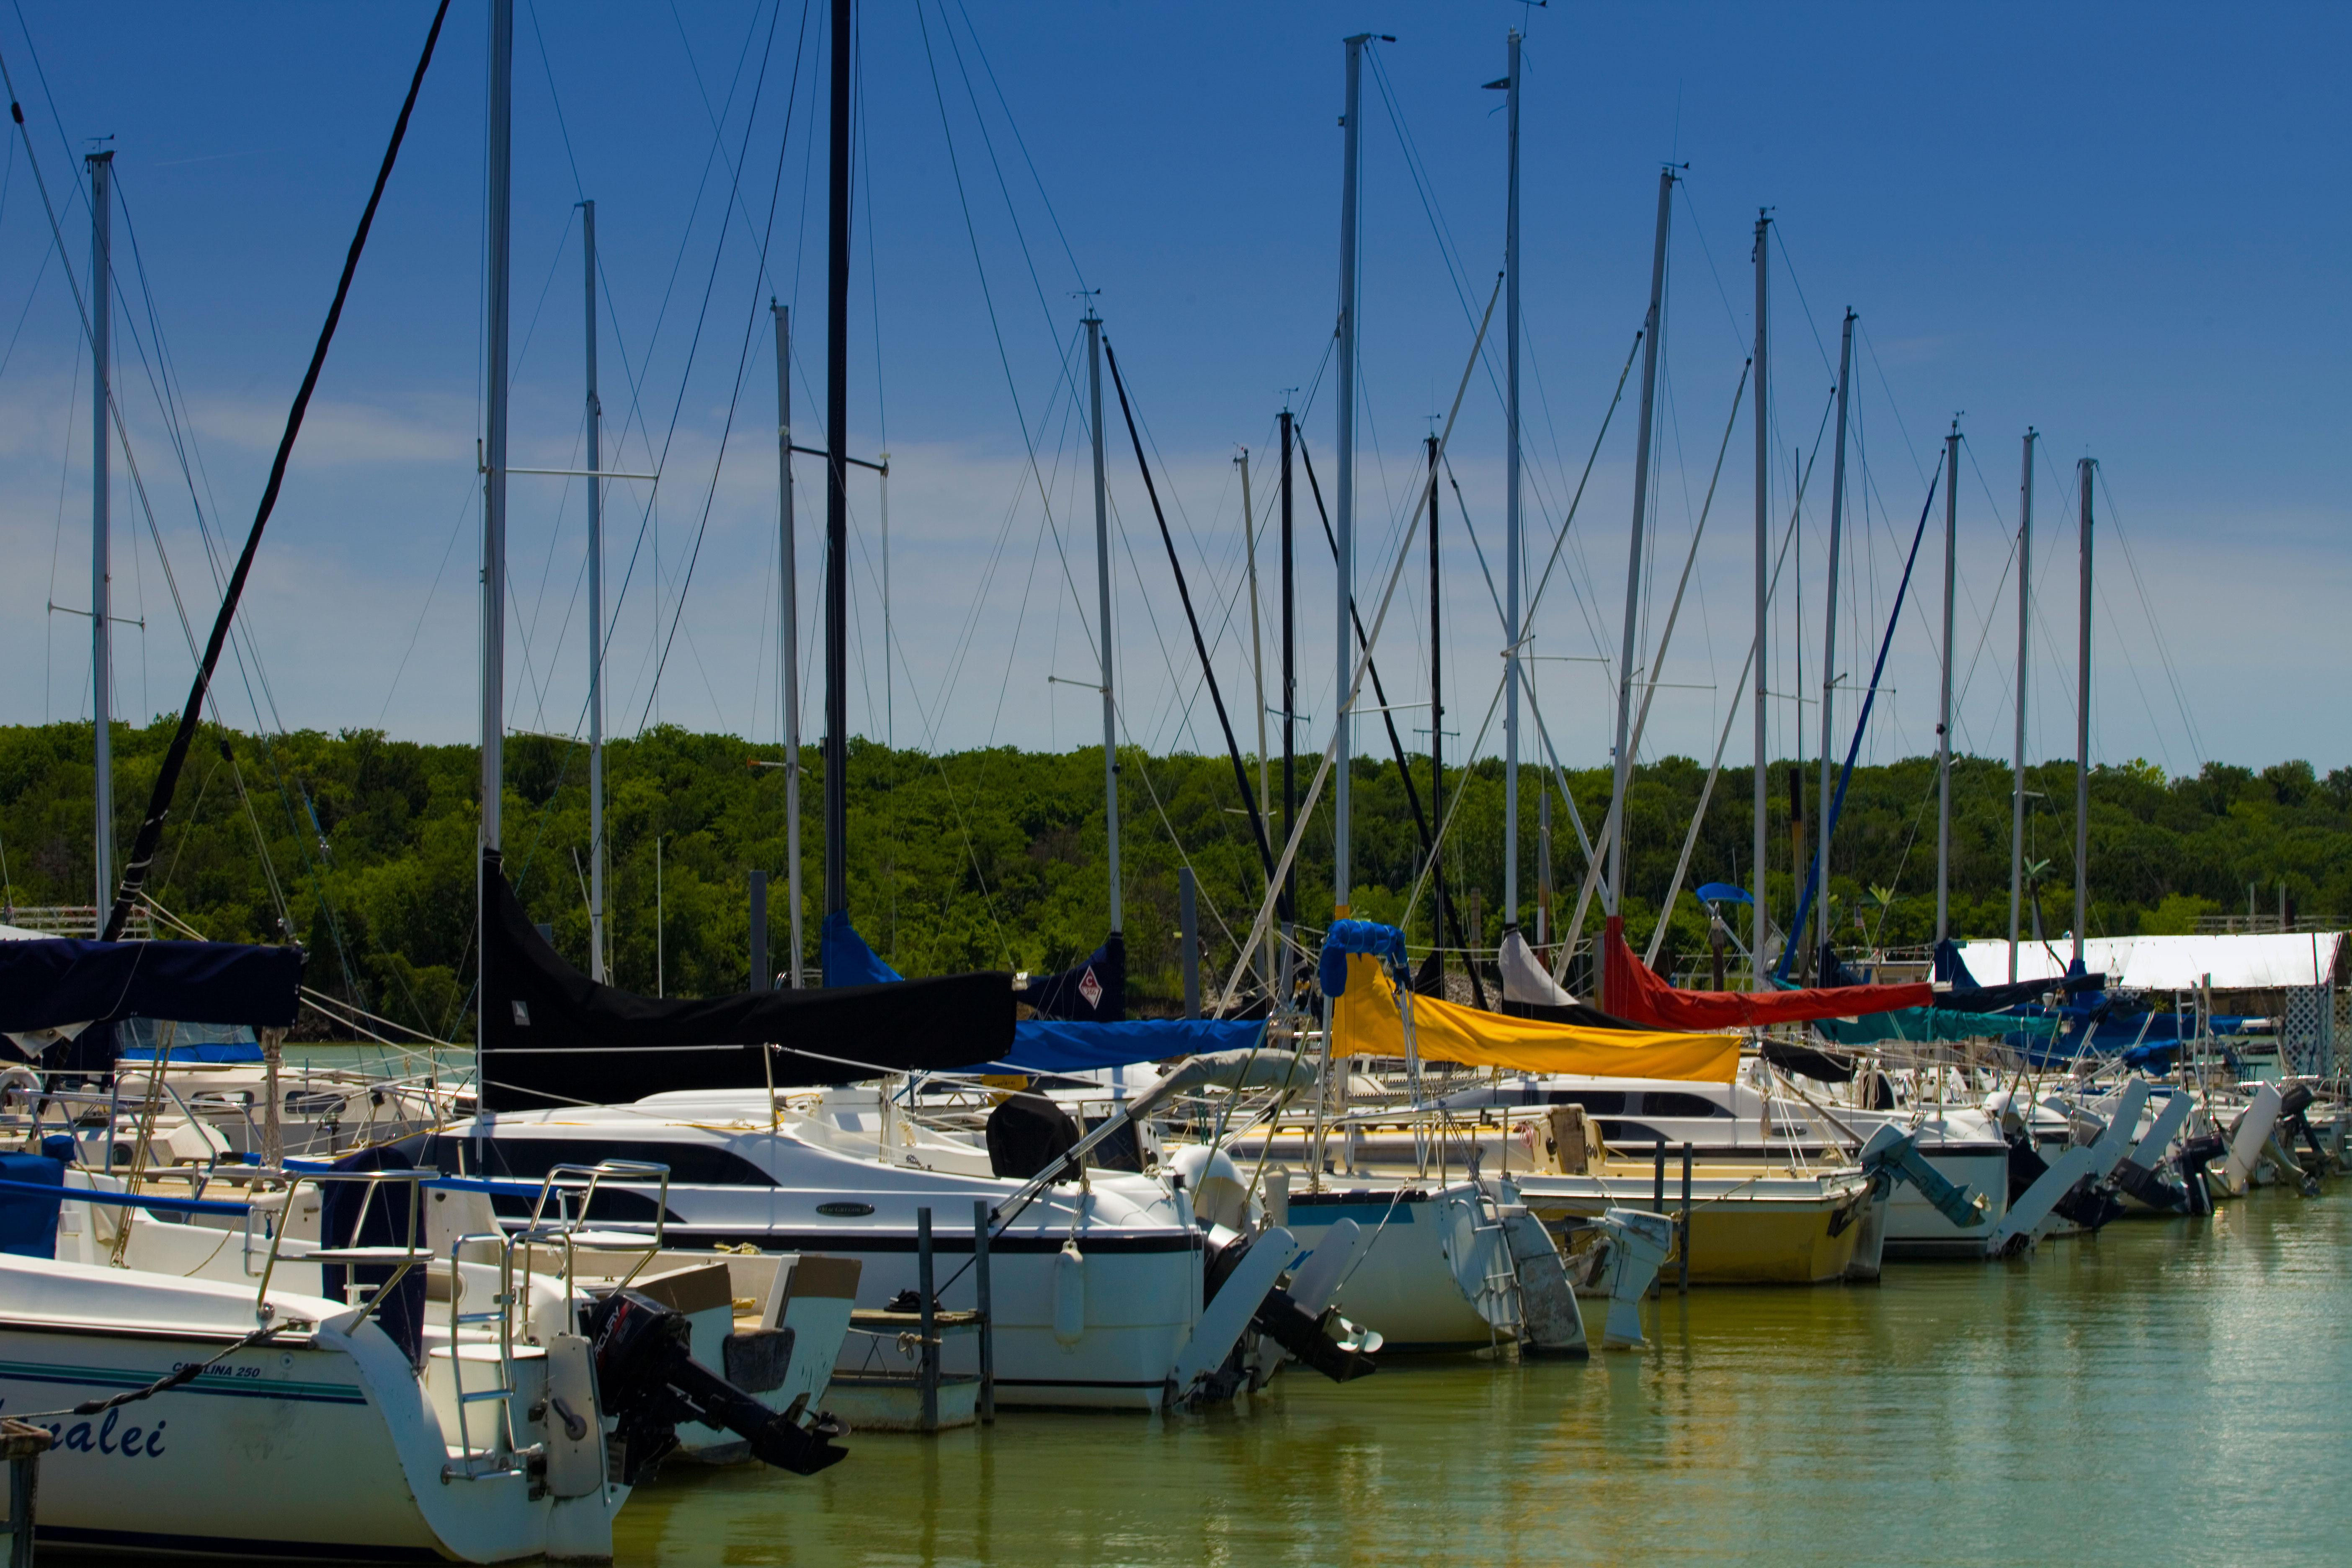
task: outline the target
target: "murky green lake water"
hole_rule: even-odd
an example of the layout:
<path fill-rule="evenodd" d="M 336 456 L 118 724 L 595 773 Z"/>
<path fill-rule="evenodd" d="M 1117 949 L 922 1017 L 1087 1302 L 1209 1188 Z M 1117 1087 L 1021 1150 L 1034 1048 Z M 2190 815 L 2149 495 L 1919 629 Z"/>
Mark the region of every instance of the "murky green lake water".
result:
<path fill-rule="evenodd" d="M 1738 1562 L 1853 1564 L 2344 1563 L 2352 1546 L 2352 1181 L 2315 1201 L 2267 1192 L 2204 1221 L 2131 1220 L 2008 1265 L 1898 1265 L 1875 1287 L 1703 1291 L 1657 1303 L 1654 1348 L 1567 1364 L 1449 1361 L 1399 1364 L 1343 1388 L 1289 1371 L 1251 1408 L 1162 1420 L 1008 1414 L 994 1428 L 924 1438 L 859 1434 L 848 1460 L 812 1480 L 743 1467 L 715 1473 L 677 1466 L 633 1499 L 620 1522 L 621 1564 L 1376 1564 Z"/>

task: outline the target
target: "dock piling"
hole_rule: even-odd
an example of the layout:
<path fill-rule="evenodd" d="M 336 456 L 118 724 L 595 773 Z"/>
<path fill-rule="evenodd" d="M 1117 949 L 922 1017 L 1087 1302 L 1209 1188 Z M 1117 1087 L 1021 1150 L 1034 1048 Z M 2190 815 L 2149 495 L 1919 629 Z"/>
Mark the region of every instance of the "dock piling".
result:
<path fill-rule="evenodd" d="M 994 1416 L 994 1388 L 992 1310 L 989 1245 L 990 1210 L 985 1199 L 974 1201 L 974 1267 L 977 1309 L 979 1315 L 979 1363 L 980 1368 L 979 1418 L 982 1424 L 992 1425 Z"/>
<path fill-rule="evenodd" d="M 9 1468 L 9 1568 L 32 1568 L 35 1562 L 35 1533 L 37 1492 L 40 1456 L 53 1444 L 48 1430 L 19 1420 L 0 1420 L 0 1454 L 5 1454 Z"/>
<path fill-rule="evenodd" d="M 1665 1199 L 1666 1143 L 1661 1137 L 1654 1142 L 1654 1176 L 1653 1212 L 1662 1215 L 1666 1213 Z M 1653 1278 L 1652 1291 L 1654 1296 L 1663 1296 L 1663 1275 Z"/>
<path fill-rule="evenodd" d="M 940 1344 L 935 1312 L 932 1210 L 927 1205 L 917 1210 L 919 1313 L 920 1391 L 921 1394 L 920 1429 L 927 1434 L 939 1430 Z"/>
<path fill-rule="evenodd" d="M 1679 1293 L 1687 1296 L 1690 1280 L 1690 1261 L 1692 1222 L 1693 1145 L 1685 1142 L 1682 1147 L 1681 1179 L 1681 1206 L 1677 1251 L 1679 1258 Z"/>

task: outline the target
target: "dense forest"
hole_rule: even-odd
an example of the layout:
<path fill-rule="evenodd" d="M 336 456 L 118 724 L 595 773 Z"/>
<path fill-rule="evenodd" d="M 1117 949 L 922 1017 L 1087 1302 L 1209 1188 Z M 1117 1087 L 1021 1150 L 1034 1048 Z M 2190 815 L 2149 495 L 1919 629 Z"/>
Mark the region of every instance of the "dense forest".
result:
<path fill-rule="evenodd" d="M 160 906 L 214 940 L 298 941 L 310 952 L 310 983 L 437 1038 L 468 1038 L 478 756 L 474 749 L 346 732 L 207 733 L 184 775 L 151 886 Z M 1097 751 L 1045 755 L 1003 749 L 930 756 L 855 742 L 848 764 L 850 910 L 863 933 L 905 973 L 1063 966 L 1094 948 L 1106 931 L 1103 773 Z M 748 873 L 773 872 L 771 952 L 786 952 L 784 780 L 772 747 L 658 728 L 608 748 L 609 943 L 617 984 L 646 994 L 698 994 L 742 988 L 748 979 Z M 2189 931 L 2199 915 L 2243 907 L 2252 883 L 2267 914 L 2284 895 L 2305 915 L 2352 911 L 2352 768 L 2320 776 L 2304 761 L 2254 770 L 2215 763 L 2178 779 L 2137 761 L 2092 774 L 2090 839 L 2091 934 Z M 1206 960 L 1227 965 L 1264 890 L 1257 852 L 1227 758 L 1129 753 L 1121 759 L 1123 878 L 1132 1001 L 1152 1011 L 1178 994 L 1178 868 L 1189 859 L 1199 880 Z M 1843 944 L 1916 945 L 1932 934 L 1936 837 L 1935 763 L 1927 757 L 1856 772 L 1832 842 L 1832 928 Z M 88 722 L 0 729 L 0 893 L 9 907 L 89 904 L 92 893 L 91 731 Z M 578 744 L 520 735 L 507 742 L 506 850 L 523 900 L 570 958 L 586 967 L 586 751 Z M 2006 934 L 2011 782 L 2006 763 L 1969 757 L 1955 763 L 1951 907 L 1957 935 Z M 1696 762 L 1672 756 L 1638 770 L 1632 793 L 1625 914 L 1637 948 L 1654 929 L 1706 775 Z M 1357 916 L 1398 921 L 1423 858 L 1414 813 L 1393 763 L 1364 756 L 1353 768 Z M 1445 880 L 1459 911 L 1477 902 L 1488 947 L 1501 932 L 1503 766 L 1492 759 L 1445 778 Z M 1704 946 L 1706 918 L 1688 889 L 1709 880 L 1751 886 L 1751 773 L 1727 769 L 1715 787 L 1660 960 Z M 2072 921 L 2074 770 L 2070 761 L 2029 769 L 2029 860 L 2046 931 L 2053 936 Z M 116 844 L 129 846 L 171 731 L 115 727 Z M 1310 821 L 1299 860 L 1299 914 L 1311 928 L 1331 914 L 1328 791 Z M 1773 769 L 1767 891 L 1782 923 L 1791 912 L 1790 766 Z M 822 756 L 809 748 L 803 793 L 806 942 L 813 962 L 820 899 Z M 1532 926 L 1539 880 L 1538 800 L 1548 778 L 1529 766 L 1520 784 L 1522 920 Z M 1551 848 L 1559 922 L 1572 910 L 1585 858 L 1555 786 Z M 1612 781 L 1600 768 L 1566 776 L 1586 831 L 1599 832 Z M 1416 943 L 1432 940 L 1426 894 L 1405 923 Z M 1411 785 L 1426 813 L 1431 782 L 1423 759 Z"/>

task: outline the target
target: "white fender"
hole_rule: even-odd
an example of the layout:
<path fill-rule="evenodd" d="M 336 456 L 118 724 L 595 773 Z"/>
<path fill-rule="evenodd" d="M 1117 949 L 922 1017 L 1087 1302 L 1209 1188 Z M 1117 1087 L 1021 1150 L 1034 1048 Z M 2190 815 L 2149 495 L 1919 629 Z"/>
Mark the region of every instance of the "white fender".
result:
<path fill-rule="evenodd" d="M 1074 1237 L 1066 1240 L 1054 1262 L 1054 1300 L 1052 1331 L 1056 1342 L 1066 1348 L 1076 1347 L 1086 1332 L 1086 1260 Z"/>

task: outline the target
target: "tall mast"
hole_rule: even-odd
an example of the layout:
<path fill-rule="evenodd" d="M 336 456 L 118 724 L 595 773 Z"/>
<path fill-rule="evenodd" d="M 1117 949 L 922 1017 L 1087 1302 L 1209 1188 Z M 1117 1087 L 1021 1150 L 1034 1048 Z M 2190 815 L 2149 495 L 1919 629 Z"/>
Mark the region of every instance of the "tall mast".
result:
<path fill-rule="evenodd" d="M 2093 592 L 2093 496 L 2096 460 L 2085 457 L 2077 460 L 2079 496 L 2079 560 L 2077 770 L 2075 812 L 2075 858 L 2073 959 L 2076 967 L 2083 965 L 2087 917 L 2089 774 L 2088 760 L 2091 689 Z"/>
<path fill-rule="evenodd" d="M 792 989 L 803 987 L 801 862 L 801 777 L 796 559 L 790 374 L 790 308 L 772 302 L 776 345 L 780 503 L 780 677 L 786 807 L 787 892 L 792 949 L 786 969 Z"/>
<path fill-rule="evenodd" d="M 1297 813 L 1296 764 L 1296 672 L 1293 480 L 1294 426 L 1292 411 L 1286 405 L 1279 416 L 1280 446 L 1279 490 L 1283 769 L 1284 831 L 1286 844 L 1294 837 Z M 1284 953 L 1291 952 L 1296 922 L 1296 860 L 1286 876 L 1281 908 L 1285 925 Z"/>
<path fill-rule="evenodd" d="M 1938 742 L 1938 825 L 1935 940 L 1938 945 L 1948 939 L 1950 839 L 1952 689 L 1957 560 L 1957 463 L 1960 438 L 1956 416 L 1946 442 L 1945 463 L 1946 494 L 1945 570 Z"/>
<path fill-rule="evenodd" d="M 2018 620 L 2012 805 L 2012 845 L 2009 934 L 2009 980 L 2013 984 L 2018 976 L 2018 954 L 2023 888 L 2023 845 L 2026 807 L 2025 779 L 2032 513 L 2035 431 L 2030 426 L 2023 438 L 2018 565 Z"/>
<path fill-rule="evenodd" d="M 1661 172 L 1655 225 L 1652 284 L 1643 331 L 1643 374 L 1639 416 L 1626 597 L 1622 626 L 1611 816 L 1611 866 L 1604 888 L 1604 912 L 1612 919 L 1620 914 L 1626 841 L 1626 799 L 1632 777 L 1631 723 L 1634 663 L 1637 656 L 1643 541 L 1653 438 L 1657 363 L 1672 190 L 1676 175 L 1671 167 Z"/>
<path fill-rule="evenodd" d="M 1251 640 L 1256 717 L 1256 749 L 1259 787 L 1257 808 L 1261 820 L 1271 820 L 1270 760 L 1267 731 L 1261 598 L 1258 574 L 1249 450 L 1244 446 L 1237 458 L 1241 478 L 1243 519 L 1251 616 Z M 1275 983 L 1276 947 L 1274 934 L 1268 931 L 1265 978 L 1270 993 Z"/>
<path fill-rule="evenodd" d="M 1350 642 L 1353 576 L 1357 311 L 1359 296 L 1357 238 L 1360 153 L 1360 82 L 1363 50 L 1370 36 L 1359 34 L 1346 38 L 1345 96 L 1338 338 L 1335 539 L 1337 572 L 1335 626 L 1335 700 L 1339 704 L 1334 791 L 1334 915 L 1345 918 L 1350 907 L 1351 766 L 1353 752 L 1353 717 L 1348 703 L 1351 670 Z"/>
<path fill-rule="evenodd" d="M 848 289 L 851 236 L 851 70 L 855 36 L 855 0 L 832 0 L 827 308 L 827 480 L 825 614 L 826 731 L 824 741 L 825 911 L 829 915 L 846 912 L 846 634 L 847 597 L 845 476 L 846 463 Z"/>
<path fill-rule="evenodd" d="M 501 847 L 504 616 L 506 552 L 510 239 L 511 108 L 513 0 L 492 0 L 491 10 L 486 247 L 486 364 L 487 401 L 483 465 L 483 558 L 481 580 L 481 720 L 480 839 L 485 851 Z M 486 877 L 480 884 L 478 926 L 481 971 L 487 971 L 490 914 Z M 477 994 L 489 995 L 487 973 L 478 979 Z"/>
<path fill-rule="evenodd" d="M 114 865 L 115 847 L 110 734 L 111 688 L 110 409 L 110 166 L 111 150 L 87 154 L 92 218 L 91 348 L 93 369 L 92 439 L 92 709 L 94 719 L 94 922 L 105 921 L 115 895 Z M 103 933 L 95 922 L 92 936 Z"/>
<path fill-rule="evenodd" d="M 1123 931 L 1113 648 L 1111 561 L 1108 540 L 1107 487 L 1101 378 L 1101 340 L 1099 317 L 1090 307 L 1085 319 L 1087 336 L 1095 513 L 1098 568 L 1100 682 L 1108 845 L 1108 895 L 1109 931 L 1116 936 Z"/>
<path fill-rule="evenodd" d="M 1819 935 L 1812 947 L 1819 951 L 1830 941 L 1829 861 L 1832 836 L 1832 699 L 1837 680 L 1835 645 L 1838 583 L 1845 479 L 1853 334 L 1855 314 L 1849 307 L 1843 321 L 1838 387 L 1837 428 L 1834 455 L 1826 576 L 1821 712 L 1822 740 L 1819 760 L 1819 822 L 1815 856 L 1814 924 Z"/>
<path fill-rule="evenodd" d="M 1431 818 L 1433 834 L 1437 835 L 1431 850 L 1433 861 L 1429 873 L 1433 892 L 1433 952 L 1441 996 L 1444 993 L 1446 891 L 1441 866 L 1435 861 L 1442 849 L 1444 816 L 1443 796 L 1443 731 L 1440 543 L 1438 534 L 1440 500 L 1437 469 L 1439 441 L 1434 433 L 1427 437 L 1430 625 L 1430 701 Z M 1465 963 L 1475 968 L 1475 959 L 1465 953 Z"/>
<path fill-rule="evenodd" d="M 1506 247 L 1506 616 L 1507 619 L 1504 808 L 1504 930 L 1508 932 L 1518 925 L 1518 826 L 1520 658 L 1524 632 L 1521 623 L 1520 291 L 1519 267 L 1521 36 L 1514 29 L 1508 33 L 1507 85 L 1507 158 Z M 1435 475 L 1432 476 L 1433 513 L 1435 506 Z"/>
<path fill-rule="evenodd" d="M 606 864 L 603 668 L 604 652 L 603 577 L 604 557 L 603 523 L 604 488 L 601 474 L 601 405 L 598 389 L 597 348 L 597 271 L 593 200 L 582 200 L 585 288 L 585 391 L 586 464 L 590 476 L 587 491 L 589 605 L 588 609 L 590 756 L 589 763 L 591 978 L 600 983 L 607 981 L 604 930 Z"/>
<path fill-rule="evenodd" d="M 1769 784 L 1769 700 L 1766 677 L 1769 582 L 1769 485 L 1771 463 L 1768 392 L 1769 340 L 1768 214 L 1759 210 L 1754 235 L 1755 307 L 1754 386 L 1755 500 L 1754 764 L 1752 836 L 1751 968 L 1755 988 L 1762 988 L 1763 954 L 1769 923 L 1765 868 L 1768 862 Z"/>

